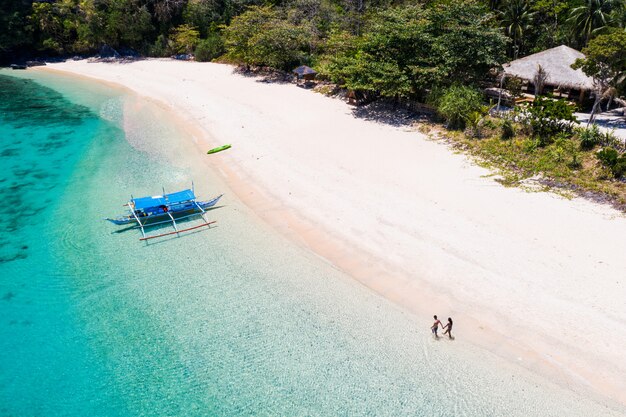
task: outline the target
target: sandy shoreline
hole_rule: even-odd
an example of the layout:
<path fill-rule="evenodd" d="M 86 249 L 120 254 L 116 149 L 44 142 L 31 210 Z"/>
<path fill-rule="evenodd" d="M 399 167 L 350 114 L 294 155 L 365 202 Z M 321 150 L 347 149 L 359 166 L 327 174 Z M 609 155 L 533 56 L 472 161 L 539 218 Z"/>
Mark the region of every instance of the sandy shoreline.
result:
<path fill-rule="evenodd" d="M 94 64 L 84 61 L 53 64 L 51 68 L 116 83 L 171 107 L 192 129 L 197 126 L 198 148 L 202 153 L 211 144 L 233 143 L 233 150 L 212 159 L 241 199 L 282 233 L 307 246 L 372 289 L 418 315 L 418 325 L 428 326 L 431 312 L 456 317 L 456 334 L 511 359 L 520 358 L 520 364 L 561 378 L 574 388 L 587 388 L 626 405 L 626 351 L 626 287 L 623 276 L 626 269 L 626 219 L 611 209 L 580 200 L 568 201 L 550 194 L 529 194 L 517 189 L 505 189 L 485 176 L 490 172 L 470 164 L 467 159 L 413 132 L 356 119 L 346 104 L 288 85 L 270 85 L 234 74 L 228 66 L 156 60 L 125 64 Z"/>

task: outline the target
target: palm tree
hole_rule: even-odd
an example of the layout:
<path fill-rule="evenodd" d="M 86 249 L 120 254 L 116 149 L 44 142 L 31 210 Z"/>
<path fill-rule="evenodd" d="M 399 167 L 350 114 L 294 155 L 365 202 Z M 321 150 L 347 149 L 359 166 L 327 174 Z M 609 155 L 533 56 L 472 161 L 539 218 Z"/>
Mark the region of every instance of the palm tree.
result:
<path fill-rule="evenodd" d="M 613 25 L 614 26 L 626 30 L 626 4 L 622 3 L 623 4 L 617 6 L 610 16 L 610 19 Z"/>
<path fill-rule="evenodd" d="M 583 41 L 582 46 L 586 46 L 591 36 L 605 29 L 611 23 L 611 12 L 619 6 L 621 0 L 585 0 L 585 4 L 571 10 L 570 15 L 567 21 L 573 23 L 574 33 L 578 35 Z"/>
<path fill-rule="evenodd" d="M 512 39 L 513 47 L 512 56 L 515 60 L 523 47 L 524 39 L 526 32 L 532 28 L 535 13 L 531 11 L 530 4 L 525 0 L 508 0 L 503 6 L 499 13 L 507 36 Z"/>
<path fill-rule="evenodd" d="M 499 8 L 501 3 L 501 0 L 489 0 L 489 7 L 492 11 L 496 12 Z"/>

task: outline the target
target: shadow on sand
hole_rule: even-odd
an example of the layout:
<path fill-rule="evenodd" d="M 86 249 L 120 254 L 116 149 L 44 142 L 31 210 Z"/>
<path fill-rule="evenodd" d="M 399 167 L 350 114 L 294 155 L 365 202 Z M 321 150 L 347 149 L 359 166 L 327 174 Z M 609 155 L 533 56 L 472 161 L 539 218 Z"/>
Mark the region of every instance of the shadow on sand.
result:
<path fill-rule="evenodd" d="M 256 82 L 274 84 L 289 84 L 294 83 L 294 76 L 285 72 L 264 67 L 254 67 L 238 66 L 233 69 L 233 73 L 249 78 L 253 78 Z"/>
<path fill-rule="evenodd" d="M 396 104 L 382 100 L 378 100 L 368 104 L 354 107 L 352 111 L 353 116 L 365 120 L 372 121 L 396 127 L 409 127 L 418 122 L 433 122 L 432 114 L 419 113 L 406 109 L 402 105 Z"/>

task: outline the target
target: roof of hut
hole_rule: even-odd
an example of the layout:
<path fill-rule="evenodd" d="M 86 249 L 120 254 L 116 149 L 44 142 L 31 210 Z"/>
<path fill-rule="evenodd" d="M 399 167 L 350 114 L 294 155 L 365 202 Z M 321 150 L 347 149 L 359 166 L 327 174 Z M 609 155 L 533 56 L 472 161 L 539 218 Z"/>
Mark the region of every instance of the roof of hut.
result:
<path fill-rule="evenodd" d="M 515 76 L 532 81 L 540 65 L 547 74 L 546 85 L 561 86 L 567 88 L 590 90 L 594 88 L 593 79 L 585 75 L 580 69 L 575 70 L 570 67 L 578 58 L 585 58 L 585 55 L 580 52 L 565 45 L 561 45 L 538 53 L 521 58 L 504 65 L 504 70 L 506 74 Z"/>
<path fill-rule="evenodd" d="M 293 70 L 292 72 L 297 74 L 300 76 L 302 76 L 312 74 L 317 74 L 317 72 L 311 68 L 305 65 L 303 65 Z"/>

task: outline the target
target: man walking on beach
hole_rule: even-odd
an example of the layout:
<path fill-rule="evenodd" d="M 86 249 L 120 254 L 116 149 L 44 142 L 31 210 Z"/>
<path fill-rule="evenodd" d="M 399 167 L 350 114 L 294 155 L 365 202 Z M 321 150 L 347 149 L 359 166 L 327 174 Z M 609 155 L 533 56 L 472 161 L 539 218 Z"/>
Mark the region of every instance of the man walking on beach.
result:
<path fill-rule="evenodd" d="M 438 321 L 437 315 L 435 315 L 433 316 L 435 321 L 432 327 L 431 328 L 432 333 L 434 334 L 435 338 L 437 338 L 439 337 L 437 333 L 440 324 L 443 328 L 443 326 L 439 319 Z"/>

